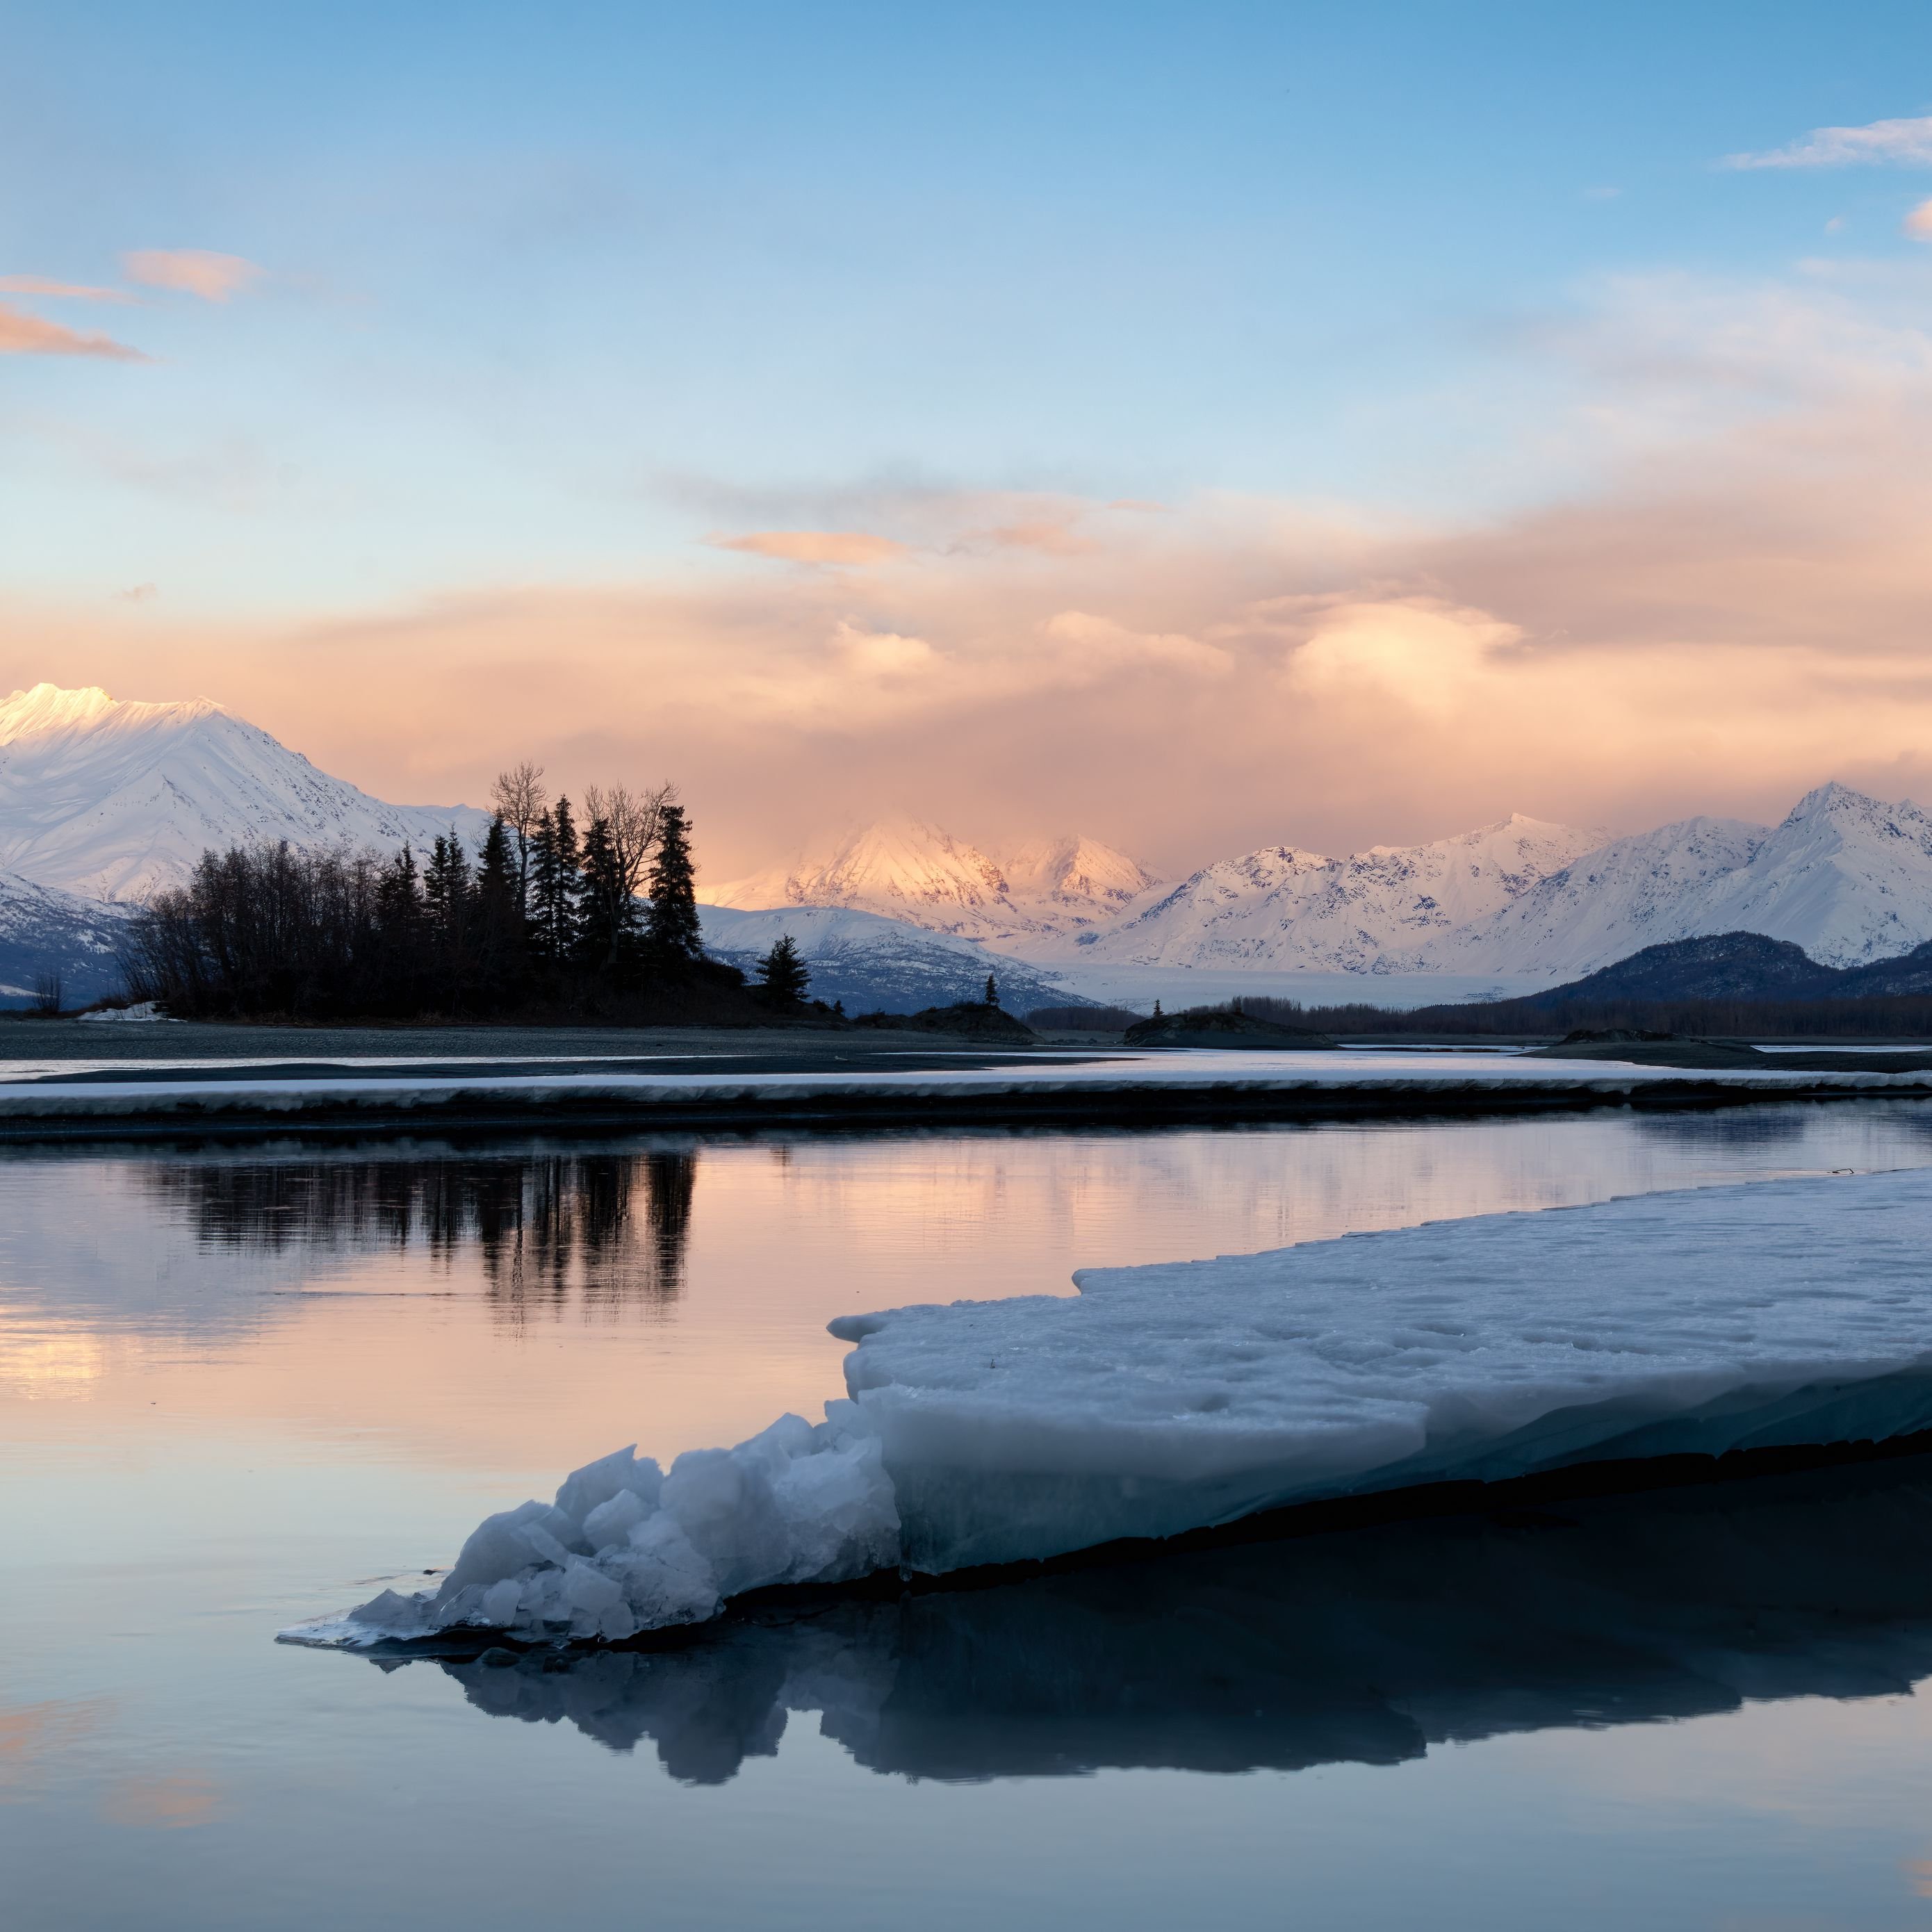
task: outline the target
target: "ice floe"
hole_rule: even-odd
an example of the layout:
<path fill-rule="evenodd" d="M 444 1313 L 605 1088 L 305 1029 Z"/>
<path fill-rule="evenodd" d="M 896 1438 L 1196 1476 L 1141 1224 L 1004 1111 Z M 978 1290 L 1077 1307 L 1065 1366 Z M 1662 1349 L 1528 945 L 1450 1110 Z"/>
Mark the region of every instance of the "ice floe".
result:
<path fill-rule="evenodd" d="M 382 1596 L 308 1636 L 364 1643 L 463 1626 L 562 1640 L 619 1639 L 650 1626 L 706 1620 L 732 1595 L 772 1582 L 842 1582 L 891 1564 L 928 1573 L 1058 1555 L 1124 1537 L 1162 1538 L 1288 1504 L 1448 1479 L 1502 1479 L 1593 1460 L 1886 1438 L 1932 1427 L 1932 1172 L 1906 1172 L 1703 1190 L 1360 1234 L 1249 1256 L 1083 1272 L 1078 1296 L 915 1306 L 838 1319 L 848 1394 L 817 1428 L 790 1416 L 739 1448 L 681 1456 L 665 1477 L 626 1450 L 574 1473 L 548 1507 L 532 1502 L 483 1525 L 436 1593 Z"/>

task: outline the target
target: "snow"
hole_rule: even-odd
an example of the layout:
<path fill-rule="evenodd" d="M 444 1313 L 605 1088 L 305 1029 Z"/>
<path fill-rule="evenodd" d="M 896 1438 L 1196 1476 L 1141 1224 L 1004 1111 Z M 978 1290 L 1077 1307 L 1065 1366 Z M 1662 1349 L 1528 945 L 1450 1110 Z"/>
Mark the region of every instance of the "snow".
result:
<path fill-rule="evenodd" d="M 130 908 L 96 903 L 73 893 L 39 884 L 14 872 L 0 870 L 0 997 L 30 998 L 44 974 L 59 976 L 64 1004 L 70 1006 L 118 993 L 124 983 L 118 956 Z"/>
<path fill-rule="evenodd" d="M 488 828 L 488 814 L 469 807 L 424 808 L 391 806 L 320 770 L 262 730 L 208 700 L 154 704 L 116 700 L 97 687 L 72 692 L 44 682 L 0 702 L 0 862 L 37 883 L 92 900 L 133 900 L 184 880 L 204 850 L 238 841 L 286 839 L 299 845 L 343 843 L 388 851 L 409 839 L 420 847 L 452 828 L 474 845 Z"/>
<path fill-rule="evenodd" d="M 653 1460 L 637 1458 L 634 1444 L 572 1473 L 549 1505 L 534 1500 L 487 1519 L 468 1538 L 437 1589 L 404 1595 L 388 1590 L 338 1618 L 286 1634 L 308 1641 L 358 1642 L 424 1636 L 456 1627 L 500 1630 L 532 1640 L 621 1640 L 641 1630 L 708 1621 L 730 1597 L 767 1585 L 852 1580 L 898 1561 L 898 1520 L 876 1437 L 864 1429 L 851 1404 L 833 1402 L 818 1426 L 790 1414 L 736 1448 L 687 1451 L 664 1474 Z"/>
<path fill-rule="evenodd" d="M 149 1063 L 102 1066 L 117 1078 L 0 1072 L 0 1126 L 22 1127 L 39 1122 L 168 1118 L 280 1122 L 304 1113 L 353 1110 L 403 1112 L 512 1112 L 535 1119 L 567 1108 L 652 1114 L 752 1115 L 869 1101 L 901 1106 L 1057 1101 L 1084 1108 L 1148 1099 L 1180 1102 L 1232 1098 L 1318 1104 L 1340 1098 L 1398 1106 L 1426 1102 L 1664 1096 L 1682 1085 L 1774 1094 L 1784 1090 L 1923 1093 L 1932 1076 L 1856 1070 L 1812 1072 L 1769 1066 L 1711 1071 L 1522 1058 L 1489 1052 L 1193 1051 L 1167 1054 L 1092 1052 L 1076 1061 L 1054 1056 L 981 1064 L 982 1052 L 962 1044 L 955 1058 L 965 1064 L 896 1070 L 884 1054 L 838 1072 L 548 1071 L 539 1060 L 464 1071 L 448 1062 L 419 1070 L 376 1062 L 334 1061 L 326 1073 L 265 1066 L 250 1077 L 229 1077 L 230 1062 L 215 1077 L 171 1078 Z M 944 1044 L 907 1052 L 922 1063 L 946 1057 Z"/>
<path fill-rule="evenodd" d="M 1794 942 L 1820 963 L 1842 968 L 1904 953 L 1932 936 L 1932 818 L 1909 802 L 1889 805 L 1834 783 L 1810 792 L 1774 830 L 1722 819 L 1695 818 L 1609 844 L 1526 892 L 1520 900 L 1434 950 L 1431 963 L 1478 970 L 1549 972 L 1564 980 L 1583 976 L 1651 944 L 1740 930 Z"/>
<path fill-rule="evenodd" d="M 1608 844 L 1533 887 L 1520 898 L 1436 950 L 1443 964 L 1466 958 L 1472 968 L 1542 973 L 1551 981 L 1576 979 L 1653 944 L 1690 936 L 1690 928 L 1718 932 L 1736 928 L 1700 926 L 1697 908 L 1753 856 L 1768 836 L 1766 828 L 1734 820 L 1699 817 Z"/>
<path fill-rule="evenodd" d="M 75 1016 L 77 1022 L 100 1023 L 178 1023 L 160 1011 L 155 1001 L 149 1000 L 132 1004 L 124 1007 L 106 1008 L 82 1012 Z"/>
<path fill-rule="evenodd" d="M 746 911 L 800 907 L 838 908 L 867 912 L 932 932 L 1016 949 L 1054 942 L 1112 922 L 1143 899 L 1158 884 L 1152 874 L 1125 854 L 1083 835 L 1030 840 L 1016 850 L 1007 865 L 938 826 L 903 818 L 879 821 L 832 842 L 814 855 L 705 891 L 704 898 L 712 904 Z"/>
<path fill-rule="evenodd" d="M 842 999 L 848 1012 L 880 1010 L 905 1012 L 982 998 L 988 974 L 998 979 L 1004 1007 L 1021 1016 L 1037 1005 L 1067 1004 L 1072 995 L 1055 972 L 1034 968 L 994 952 L 972 939 L 932 932 L 898 920 L 841 906 L 800 906 L 760 912 L 700 904 L 700 926 L 707 951 L 748 971 L 782 934 L 791 934 L 812 976 L 811 996 L 827 1002 Z"/>
<path fill-rule="evenodd" d="M 1916 1172 L 1704 1190 L 1357 1235 L 1256 1255 L 1079 1273 L 1079 1294 L 903 1308 L 838 1319 L 848 1394 L 816 1429 L 791 1416 L 736 1449 L 680 1456 L 664 1478 L 626 1450 L 573 1474 L 550 1506 L 531 1502 L 482 1525 L 435 1593 L 382 1595 L 344 1617 L 284 1634 L 300 1640 L 363 1644 L 462 1624 L 554 1640 L 615 1638 L 655 1624 L 702 1621 L 736 1592 L 775 1582 L 842 1582 L 892 1564 L 927 1574 L 1054 1556 L 1124 1537 L 1162 1538 L 1288 1504 L 1453 1479 L 1498 1480 L 1597 1460 L 1887 1438 L 1932 1425 L 1932 1172 Z"/>
<path fill-rule="evenodd" d="M 1130 920 L 1078 943 L 1093 962 L 1130 965 L 1379 973 L 1424 970 L 1435 964 L 1429 949 L 1509 904 L 1600 843 L 1600 836 L 1519 815 L 1480 830 L 1412 848 L 1379 847 L 1337 860 L 1288 846 L 1270 848 L 1207 867 Z M 1474 960 L 1462 970 L 1481 972 L 1488 962 Z"/>

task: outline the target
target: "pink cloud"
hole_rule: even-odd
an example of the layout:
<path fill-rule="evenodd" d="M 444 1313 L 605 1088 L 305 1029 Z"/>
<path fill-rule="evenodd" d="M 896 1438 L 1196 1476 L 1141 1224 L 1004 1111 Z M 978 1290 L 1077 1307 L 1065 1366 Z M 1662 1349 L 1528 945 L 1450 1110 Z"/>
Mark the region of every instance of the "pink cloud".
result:
<path fill-rule="evenodd" d="M 45 297 L 119 304 L 126 303 L 134 299 L 124 291 L 105 287 L 64 283 L 31 274 L 0 277 L 0 292 L 42 296 Z"/>
<path fill-rule="evenodd" d="M 132 252 L 122 256 L 123 268 L 130 280 L 146 286 L 190 294 L 211 302 L 224 303 L 259 279 L 266 272 L 259 266 L 238 256 L 200 250 L 147 250 Z"/>
<path fill-rule="evenodd" d="M 394 797 L 484 797 L 494 772 L 527 755 L 575 796 L 587 778 L 676 777 L 693 807 L 708 878 L 754 870 L 814 825 L 902 801 L 988 838 L 1082 823 L 1170 872 L 1268 842 L 1342 850 L 1442 835 L 1510 812 L 1630 830 L 1699 811 L 1763 818 L 1832 773 L 1892 797 L 1932 786 L 1931 478 L 1932 340 L 1923 325 L 1932 265 L 1916 258 L 1874 274 L 1745 286 L 1677 277 L 1617 284 L 1547 349 L 1576 378 L 1576 408 L 1538 423 L 1574 455 L 1576 481 L 1563 498 L 1486 520 L 1430 528 L 1226 494 L 1180 503 L 1162 517 L 1106 516 L 1100 502 L 956 493 L 923 524 L 864 515 L 916 543 L 917 569 L 692 572 L 609 586 L 482 587 L 302 624 L 208 621 L 170 597 L 145 610 L 98 598 L 78 612 L 0 604 L 0 690 L 40 680 L 215 696 L 356 782 Z M 808 563 L 884 562 L 899 552 L 865 530 L 794 529 L 712 539 L 751 554 Z M 946 532 L 1078 520 L 1097 548 L 1073 551 L 947 544 Z"/>
<path fill-rule="evenodd" d="M 143 362 L 149 359 L 140 351 L 103 335 L 78 332 L 4 304 L 0 304 L 0 354 L 38 355 Z"/>
<path fill-rule="evenodd" d="M 1904 232 L 1913 238 L 1932 242 L 1932 199 L 1928 199 L 1912 209 L 1906 216 L 1903 224 Z"/>
<path fill-rule="evenodd" d="M 766 530 L 730 536 L 713 535 L 704 539 L 710 547 L 811 565 L 861 565 L 884 562 L 904 554 L 905 546 L 892 539 L 862 532 L 800 530 Z"/>

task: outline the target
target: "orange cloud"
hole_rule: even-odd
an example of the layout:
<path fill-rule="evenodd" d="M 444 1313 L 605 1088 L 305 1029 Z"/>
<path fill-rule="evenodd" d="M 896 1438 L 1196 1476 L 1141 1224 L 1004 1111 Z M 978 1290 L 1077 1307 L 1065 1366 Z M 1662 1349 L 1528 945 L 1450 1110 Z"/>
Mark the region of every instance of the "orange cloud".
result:
<path fill-rule="evenodd" d="M 0 277 L 0 292 L 34 295 L 48 297 L 122 304 L 134 299 L 124 291 L 94 286 L 68 284 L 35 275 L 23 274 Z"/>
<path fill-rule="evenodd" d="M 864 560 L 877 570 L 699 573 L 615 584 L 479 588 L 302 623 L 205 622 L 172 579 L 164 605 L 0 606 L 0 690 L 48 678 L 159 698 L 206 688 L 324 766 L 392 798 L 481 800 L 496 770 L 529 755 L 575 796 L 587 778 L 677 777 L 693 807 L 707 877 L 750 872 L 796 842 L 800 828 L 903 801 L 991 838 L 1081 822 L 1171 872 L 1266 842 L 1342 850 L 1436 836 L 1520 811 L 1627 830 L 1698 811 L 1764 817 L 1829 775 L 1890 796 L 1932 794 L 1931 522 L 1932 340 L 1918 320 L 1932 278 L 1917 262 L 1752 288 L 1667 278 L 1608 287 L 1560 348 L 1579 374 L 1577 408 L 1546 428 L 1593 485 L 1489 521 L 1419 528 L 1234 496 L 1198 498 L 1157 518 L 1112 518 L 1070 499 L 958 493 L 872 526 L 906 532 L 902 549 L 856 530 L 770 530 L 721 542 L 799 562 Z M 1082 518 L 1097 548 L 1060 552 L 950 544 L 945 531 Z M 820 545 L 857 536 L 868 548 L 837 557 Z"/>
<path fill-rule="evenodd" d="M 124 270 L 130 279 L 142 285 L 191 294 L 211 302 L 224 303 L 261 278 L 266 272 L 258 266 L 238 256 L 201 250 L 147 250 L 130 252 L 122 257 Z"/>
<path fill-rule="evenodd" d="M 1915 207 L 1905 218 L 1903 225 L 1904 232 L 1912 238 L 1932 242 L 1932 199 L 1929 199 Z"/>
<path fill-rule="evenodd" d="M 713 548 L 812 565 L 864 565 L 892 560 L 904 554 L 905 546 L 893 539 L 860 532 L 800 530 L 766 530 L 730 536 L 713 535 L 703 540 Z"/>
<path fill-rule="evenodd" d="M 150 359 L 138 350 L 104 335 L 81 332 L 0 302 L 0 354 L 32 355 L 96 358 L 130 362 L 144 362 Z"/>

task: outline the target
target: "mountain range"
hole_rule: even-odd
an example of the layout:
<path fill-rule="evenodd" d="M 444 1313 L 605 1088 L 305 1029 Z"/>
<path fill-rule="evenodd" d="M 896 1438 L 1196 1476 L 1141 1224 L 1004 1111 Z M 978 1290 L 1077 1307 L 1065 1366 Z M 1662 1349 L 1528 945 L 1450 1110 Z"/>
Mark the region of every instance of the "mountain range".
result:
<path fill-rule="evenodd" d="M 1822 965 L 1844 968 L 1898 956 L 1932 938 L 1932 818 L 1911 802 L 1888 804 L 1834 782 L 1809 792 L 1775 827 L 1704 816 L 1619 838 L 1521 816 L 1431 843 L 1330 857 L 1292 846 L 1274 846 L 1210 865 L 1163 891 L 1138 862 L 1093 840 L 1062 841 L 1059 854 L 1088 855 L 1084 870 L 1062 859 L 1052 893 L 944 831 L 892 824 L 847 838 L 824 860 L 739 882 L 716 898 L 737 907 L 835 902 L 957 934 L 1074 976 L 1095 967 L 1390 975 L 1491 974 L 1555 981 L 1586 974 L 1654 944 L 1744 929 L 1791 942 Z"/>
<path fill-rule="evenodd" d="M 1704 817 L 1618 838 L 1520 815 L 1442 840 L 1330 857 L 1286 844 L 1218 861 L 1172 884 L 1120 850 L 1084 834 L 1039 838 L 994 854 L 934 825 L 902 817 L 847 832 L 794 862 L 704 892 L 707 941 L 724 957 L 749 958 L 790 929 L 828 998 L 902 1006 L 960 996 L 995 970 L 1016 1008 L 1150 976 L 1185 999 L 1187 974 L 1371 976 L 1394 1004 L 1444 998 L 1449 981 L 1496 976 L 1527 988 L 1578 978 L 1654 945 L 1742 931 L 1790 943 L 1820 966 L 1845 968 L 1903 955 L 1932 938 L 1932 818 L 1911 802 L 1888 804 L 1834 782 L 1809 792 L 1775 827 Z M 453 830 L 476 844 L 489 821 L 476 808 L 393 806 L 326 773 L 261 730 L 208 700 L 146 704 L 42 684 L 0 702 L 0 1000 L 28 998 L 43 972 L 62 973 L 69 998 L 111 990 L 121 922 L 148 892 L 183 879 L 204 849 L 254 838 L 388 850 Z"/>
<path fill-rule="evenodd" d="M 701 895 L 710 904 L 745 910 L 816 905 L 862 911 L 1018 952 L 1100 932 L 1129 916 L 1158 887 L 1158 879 L 1127 855 L 1083 835 L 1035 839 L 1015 848 L 1003 861 L 935 826 L 900 817 L 846 833 L 808 857 L 707 890 Z"/>

